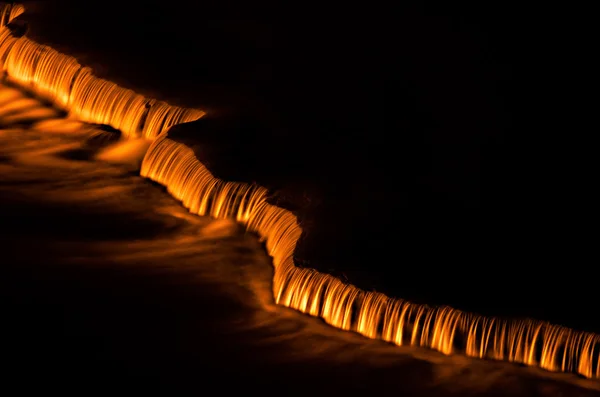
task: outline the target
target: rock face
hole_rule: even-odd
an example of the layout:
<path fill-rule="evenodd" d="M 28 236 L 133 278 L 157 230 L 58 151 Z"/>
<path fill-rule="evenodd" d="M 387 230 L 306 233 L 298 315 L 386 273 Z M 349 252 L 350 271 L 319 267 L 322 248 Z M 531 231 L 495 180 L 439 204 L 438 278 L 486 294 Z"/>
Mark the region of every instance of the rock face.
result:
<path fill-rule="evenodd" d="M 6 25 L 11 31 L 14 37 L 21 37 L 26 35 L 29 29 L 29 25 L 28 22 L 20 20 L 16 20 L 11 22 Z"/>

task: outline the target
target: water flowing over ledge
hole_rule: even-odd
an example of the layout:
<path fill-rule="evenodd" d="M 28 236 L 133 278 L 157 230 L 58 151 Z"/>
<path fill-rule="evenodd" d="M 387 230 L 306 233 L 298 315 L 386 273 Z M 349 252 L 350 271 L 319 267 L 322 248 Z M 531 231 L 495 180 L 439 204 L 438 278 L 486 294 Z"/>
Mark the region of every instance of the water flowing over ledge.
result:
<path fill-rule="evenodd" d="M 91 69 L 81 66 L 76 59 L 34 42 L 25 37 L 15 37 L 7 24 L 25 11 L 21 5 L 0 5 L 0 64 L 3 77 L 8 81 L 34 93 L 68 112 L 69 116 L 82 121 L 109 125 L 119 130 L 127 137 L 154 139 L 142 162 L 141 175 L 166 186 L 169 192 L 194 214 L 233 219 L 259 235 L 273 259 L 274 275 L 272 288 L 275 302 L 322 319 L 332 326 L 396 344 L 428 347 L 446 354 L 463 354 L 474 357 L 516 362 L 553 371 L 572 372 L 591 378 L 600 377 L 600 335 L 582 332 L 536 320 L 508 320 L 471 314 L 447 307 L 431 307 L 388 297 L 380 293 L 365 291 L 329 275 L 295 265 L 293 255 L 302 231 L 295 216 L 291 212 L 268 203 L 266 189 L 256 185 L 223 181 L 214 177 L 206 167 L 198 161 L 191 149 L 168 138 L 168 131 L 171 126 L 196 120 L 205 115 L 201 110 L 179 108 L 141 95 L 94 76 Z"/>
<path fill-rule="evenodd" d="M 91 69 L 80 65 L 75 58 L 60 53 L 47 46 L 41 45 L 30 40 L 26 37 L 15 38 L 3 22 L 0 34 L 0 62 L 3 74 L 7 81 L 18 85 L 33 92 L 41 98 L 48 100 L 58 107 L 67 111 L 70 117 L 86 122 L 109 125 L 119 130 L 127 137 L 138 137 L 153 138 L 168 130 L 171 126 L 197 120 L 205 114 L 202 110 L 188 109 L 172 106 L 164 102 L 145 97 L 108 81 L 94 76 Z M 2 21 L 9 21 L 24 12 L 24 8 L 20 6 L 3 5 L 1 9 Z"/>

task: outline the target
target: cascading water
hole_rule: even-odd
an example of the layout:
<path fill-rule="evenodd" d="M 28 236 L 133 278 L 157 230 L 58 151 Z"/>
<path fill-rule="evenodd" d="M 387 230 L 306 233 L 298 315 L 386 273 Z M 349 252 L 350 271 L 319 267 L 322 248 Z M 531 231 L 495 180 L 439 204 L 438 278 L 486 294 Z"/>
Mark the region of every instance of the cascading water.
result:
<path fill-rule="evenodd" d="M 302 231 L 295 216 L 291 212 L 268 203 L 266 189 L 256 185 L 223 181 L 215 177 L 197 159 L 191 149 L 168 138 L 168 129 L 175 125 L 197 120 L 205 114 L 201 110 L 179 108 L 141 95 L 95 76 L 90 69 L 80 65 L 76 59 L 34 42 L 25 37 L 15 38 L 6 24 L 25 11 L 20 5 L 2 5 L 0 9 L 0 67 L 6 80 L 36 94 L 68 112 L 71 118 L 87 122 L 109 125 L 121 131 L 125 138 L 142 138 L 152 140 L 148 148 L 140 146 L 145 153 L 141 167 L 141 175 L 166 186 L 169 192 L 194 214 L 235 220 L 263 239 L 274 266 L 273 293 L 277 303 L 323 319 L 332 326 L 396 344 L 427 347 L 448 354 L 464 354 L 468 356 L 516 362 L 553 371 L 574 372 L 589 378 L 600 378 L 600 335 L 582 332 L 536 320 L 508 320 L 471 314 L 447 307 L 433 307 L 415 304 L 374 292 L 363 291 L 330 275 L 294 265 L 293 255 Z M 112 156 L 120 156 L 113 151 Z"/>

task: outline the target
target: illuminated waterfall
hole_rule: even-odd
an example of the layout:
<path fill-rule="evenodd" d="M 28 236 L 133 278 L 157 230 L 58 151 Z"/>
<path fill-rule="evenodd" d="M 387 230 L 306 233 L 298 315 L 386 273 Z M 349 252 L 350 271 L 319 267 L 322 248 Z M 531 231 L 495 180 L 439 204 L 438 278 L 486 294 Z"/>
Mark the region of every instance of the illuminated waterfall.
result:
<path fill-rule="evenodd" d="M 449 307 L 433 307 L 415 304 L 374 292 L 363 291 L 332 276 L 312 269 L 296 267 L 292 255 L 302 231 L 292 213 L 267 202 L 267 189 L 256 185 L 223 181 L 214 177 L 197 159 L 190 148 L 169 139 L 167 131 L 171 126 L 199 119 L 204 114 L 201 110 L 179 108 L 140 95 L 94 76 L 91 70 L 80 65 L 75 59 L 33 42 L 25 37 L 15 39 L 4 25 L 24 11 L 21 6 L 1 6 L 2 23 L 0 29 L 0 67 L 8 80 L 49 100 L 78 120 L 112 125 L 129 137 L 142 137 L 154 139 L 142 162 L 141 175 L 162 184 L 194 214 L 234 219 L 260 236 L 273 260 L 274 271 L 273 292 L 275 302 L 322 319 L 332 326 L 396 344 L 428 347 L 446 354 L 464 354 L 468 356 L 516 362 L 553 371 L 572 372 L 591 378 L 600 377 L 600 336 L 534 320 L 509 320 L 466 313 Z"/>
<path fill-rule="evenodd" d="M 197 120 L 205 114 L 202 110 L 181 108 L 148 98 L 103 79 L 94 76 L 91 69 L 81 66 L 75 58 L 60 53 L 47 46 L 41 45 L 30 40 L 26 37 L 16 38 L 12 36 L 10 30 L 2 24 L 0 34 L 0 68 L 7 81 L 29 90 L 68 112 L 70 117 L 86 122 L 110 125 L 119 130 L 127 137 L 136 137 L 153 138 L 166 131 L 174 125 Z M 23 13 L 23 7 L 2 6 L 1 10 L 3 18 L 13 18 Z"/>
<path fill-rule="evenodd" d="M 11 21 L 17 17 L 25 12 L 25 7 L 20 4 L 0 4 L 0 28 L 5 26 Z"/>

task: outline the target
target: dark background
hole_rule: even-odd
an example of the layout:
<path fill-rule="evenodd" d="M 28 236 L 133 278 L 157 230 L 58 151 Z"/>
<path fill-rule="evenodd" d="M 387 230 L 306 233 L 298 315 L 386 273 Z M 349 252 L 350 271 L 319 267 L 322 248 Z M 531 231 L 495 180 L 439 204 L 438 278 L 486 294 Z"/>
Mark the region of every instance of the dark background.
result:
<path fill-rule="evenodd" d="M 76 56 L 100 76 L 178 105 L 203 107 L 210 113 L 205 120 L 174 130 L 170 136 L 195 146 L 198 156 L 217 176 L 232 180 L 257 181 L 277 192 L 274 200 L 297 211 L 306 232 L 297 253 L 299 263 L 348 278 L 354 284 L 420 302 L 449 305 L 490 315 L 528 316 L 585 329 L 599 330 L 590 313 L 595 313 L 592 243 L 589 237 L 591 198 L 585 191 L 592 183 L 579 159 L 589 158 L 574 131 L 590 131 L 586 124 L 585 73 L 574 57 L 573 27 L 580 24 L 560 10 L 550 18 L 547 10 L 490 6 L 378 7 L 375 3 L 347 4 L 250 2 L 246 5 L 218 2 L 184 3 L 33 1 L 24 19 L 30 22 L 30 37 Z"/>

